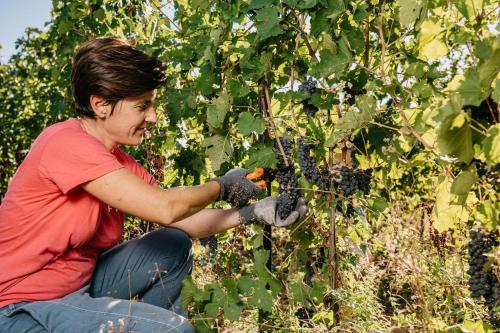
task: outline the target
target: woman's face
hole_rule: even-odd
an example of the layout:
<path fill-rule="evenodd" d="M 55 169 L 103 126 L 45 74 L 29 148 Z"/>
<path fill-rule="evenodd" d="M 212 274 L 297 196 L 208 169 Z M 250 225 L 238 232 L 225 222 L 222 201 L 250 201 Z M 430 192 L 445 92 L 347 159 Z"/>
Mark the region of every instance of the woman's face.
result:
<path fill-rule="evenodd" d="M 119 101 L 115 106 L 113 113 L 111 115 L 111 106 L 109 106 L 109 114 L 102 123 L 106 133 L 107 139 L 106 141 L 114 143 L 113 146 L 119 144 L 134 146 L 140 144 L 146 128 L 156 123 L 157 118 L 153 104 L 156 94 L 156 89 L 139 96 L 126 98 Z"/>

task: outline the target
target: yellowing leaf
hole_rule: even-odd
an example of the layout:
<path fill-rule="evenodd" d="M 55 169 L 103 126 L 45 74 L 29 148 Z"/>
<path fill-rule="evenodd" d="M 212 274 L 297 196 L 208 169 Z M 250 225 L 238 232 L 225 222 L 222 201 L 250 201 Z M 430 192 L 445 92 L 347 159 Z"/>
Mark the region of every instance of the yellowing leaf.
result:
<path fill-rule="evenodd" d="M 231 144 L 230 138 L 220 135 L 215 135 L 210 137 L 206 137 L 202 144 L 203 147 L 206 147 L 206 154 L 211 161 L 213 171 L 218 171 L 222 163 L 230 161 L 232 157 L 233 153 L 233 148 Z"/>
<path fill-rule="evenodd" d="M 482 141 L 482 148 L 486 161 L 486 163 L 492 166 L 500 162 L 500 124 L 497 124 L 489 128 L 486 138 Z"/>
<path fill-rule="evenodd" d="M 462 205 L 452 204 L 454 199 L 451 193 L 452 179 L 449 177 L 441 177 L 436 193 L 436 200 L 432 212 L 433 226 L 437 231 L 442 232 L 448 230 L 460 222 L 466 222 L 469 216 L 468 210 Z"/>
<path fill-rule="evenodd" d="M 399 10 L 399 20 L 402 26 L 408 26 L 415 22 L 420 16 L 422 12 L 427 5 L 427 0 L 399 0 L 398 4 Z"/>
<path fill-rule="evenodd" d="M 419 55 L 426 59 L 436 59 L 442 57 L 448 53 L 448 48 L 444 40 L 444 30 L 440 24 L 435 20 L 428 18 L 421 24 L 419 36 L 419 45 L 418 47 L 419 51 Z"/>

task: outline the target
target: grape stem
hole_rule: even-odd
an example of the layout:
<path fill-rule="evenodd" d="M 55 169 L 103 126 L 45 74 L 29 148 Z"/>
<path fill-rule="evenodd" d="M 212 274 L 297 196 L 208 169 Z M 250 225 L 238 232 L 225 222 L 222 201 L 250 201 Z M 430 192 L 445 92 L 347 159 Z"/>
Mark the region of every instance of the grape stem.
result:
<path fill-rule="evenodd" d="M 275 124 L 274 125 L 272 110 L 269 95 L 268 87 L 266 82 L 264 82 L 263 85 L 264 99 L 269 121 L 269 127 L 270 125 L 274 134 L 275 140 L 286 167 L 288 167 L 289 163 L 281 143 L 279 133 L 277 132 Z"/>

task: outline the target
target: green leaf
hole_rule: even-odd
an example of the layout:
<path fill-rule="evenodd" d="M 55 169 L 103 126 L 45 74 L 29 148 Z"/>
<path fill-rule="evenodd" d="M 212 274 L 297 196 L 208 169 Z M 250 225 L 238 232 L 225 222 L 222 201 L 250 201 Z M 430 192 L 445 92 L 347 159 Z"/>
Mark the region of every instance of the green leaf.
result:
<path fill-rule="evenodd" d="M 335 73 L 338 76 L 343 72 L 345 68 L 351 61 L 351 57 L 342 52 L 338 52 L 335 54 L 330 50 L 326 49 L 320 50 L 320 62 L 312 65 L 310 69 L 311 75 L 315 77 L 327 77 Z"/>
<path fill-rule="evenodd" d="M 468 212 L 464 205 L 452 204 L 454 198 L 451 193 L 450 189 L 452 184 L 450 177 L 440 177 L 438 186 L 436 190 L 436 200 L 432 212 L 433 226 L 437 231 L 442 232 L 448 230 L 458 223 L 467 221 L 469 216 Z"/>
<path fill-rule="evenodd" d="M 500 103 L 500 75 L 498 75 L 494 82 L 492 84 L 492 88 L 493 90 L 491 96 L 493 100 L 497 103 Z"/>
<path fill-rule="evenodd" d="M 500 123 L 490 127 L 485 138 L 482 143 L 482 150 L 484 154 L 486 161 L 487 165 L 493 166 L 496 164 L 500 163 Z"/>
<path fill-rule="evenodd" d="M 480 81 L 480 75 L 475 69 L 471 68 L 466 71 L 465 76 L 457 75 L 451 80 L 447 86 L 444 91 L 447 92 L 456 92 L 460 96 L 463 101 L 463 105 L 468 105 L 479 106 L 484 99 L 489 95 L 489 88 L 485 88 L 481 86 Z"/>
<path fill-rule="evenodd" d="M 364 32 L 359 29 L 354 29 L 348 31 L 347 36 L 350 47 L 357 53 L 355 54 L 360 54 L 364 52 L 365 47 Z"/>
<path fill-rule="evenodd" d="M 349 129 L 357 129 L 362 127 L 368 124 L 373 118 L 375 111 L 376 104 L 376 100 L 374 97 L 367 95 L 358 95 L 355 99 L 359 112 L 354 109 L 349 110 L 339 121 L 337 128 L 342 130 Z"/>
<path fill-rule="evenodd" d="M 182 282 L 183 286 L 181 292 L 181 306 L 186 309 L 189 305 L 194 299 L 195 295 L 201 293 L 201 290 L 198 289 L 194 283 L 192 278 L 191 276 L 187 276 Z"/>
<path fill-rule="evenodd" d="M 289 288 L 292 294 L 292 300 L 299 303 L 303 305 L 307 305 L 308 303 L 309 294 L 310 288 L 303 283 L 301 282 L 294 282 L 296 283 L 291 283 L 289 284 Z"/>
<path fill-rule="evenodd" d="M 225 93 L 223 93 L 213 101 L 212 105 L 207 108 L 207 122 L 213 127 L 217 128 L 221 128 L 230 105 L 230 100 L 229 96 Z"/>
<path fill-rule="evenodd" d="M 283 2 L 287 4 L 289 6 L 293 8 L 304 9 L 308 9 L 313 7 L 316 6 L 316 5 L 318 1 L 316 0 L 284 0 Z"/>
<path fill-rule="evenodd" d="M 427 5 L 427 0 L 398 0 L 399 16 L 399 20 L 401 25 L 406 27 L 414 23 L 421 15 L 423 10 L 424 12 Z"/>
<path fill-rule="evenodd" d="M 283 31 L 279 23 L 280 21 L 278 8 L 274 6 L 266 6 L 266 8 L 261 9 L 257 11 L 256 20 L 256 26 L 257 32 L 261 40 L 266 39 L 270 37 L 280 35 Z"/>
<path fill-rule="evenodd" d="M 482 225 L 486 226 L 490 230 L 495 230 L 498 225 L 500 225 L 500 201 L 492 202 L 491 200 L 487 200 L 482 203 L 476 207 L 475 214 L 476 219 L 480 221 Z"/>
<path fill-rule="evenodd" d="M 266 124 L 263 118 L 258 114 L 255 118 L 250 112 L 242 112 L 239 116 L 237 124 L 238 129 L 239 133 L 245 136 L 249 135 L 253 132 L 260 134 L 262 134 L 266 128 Z"/>
<path fill-rule="evenodd" d="M 236 80 L 231 80 L 229 83 L 231 94 L 234 97 L 242 97 L 248 95 L 248 94 L 250 91 L 247 85 Z"/>
<path fill-rule="evenodd" d="M 254 251 L 254 268 L 258 276 L 266 276 L 269 272 L 266 266 L 266 264 L 269 258 L 269 251 L 267 250 L 260 249 Z"/>
<path fill-rule="evenodd" d="M 249 300 L 249 304 L 254 306 L 265 311 L 270 312 L 272 311 L 273 301 L 273 296 L 270 292 L 266 287 L 266 282 L 261 280 L 256 280 L 255 283 L 253 292 Z"/>
<path fill-rule="evenodd" d="M 497 76 L 500 70 L 500 36 L 498 36 L 493 39 L 489 40 L 490 42 L 491 54 L 480 64 L 479 69 L 479 77 L 480 83 L 482 87 L 489 88 L 492 82 Z"/>
<path fill-rule="evenodd" d="M 418 43 L 419 55 L 423 57 L 426 60 L 433 59 L 437 59 L 444 56 L 448 53 L 448 48 L 444 40 L 444 29 L 437 21 L 437 19 L 428 18 L 421 24 L 420 28 L 420 32 L 418 36 Z"/>
<path fill-rule="evenodd" d="M 471 130 L 469 124 L 469 115 L 463 111 L 457 114 L 450 114 L 443 119 L 438 131 L 438 145 L 439 149 L 443 154 L 457 157 L 459 160 L 468 164 L 472 159 L 474 154 L 472 144 L 472 139 Z"/>
<path fill-rule="evenodd" d="M 472 170 L 462 171 L 455 179 L 451 187 L 451 193 L 460 196 L 467 196 L 472 186 L 477 180 L 478 178 L 474 167 Z"/>
<path fill-rule="evenodd" d="M 249 151 L 249 159 L 246 161 L 245 166 L 247 169 L 252 170 L 257 167 L 268 168 L 274 168 L 277 162 L 276 157 L 276 153 L 272 147 L 268 146 L 263 146 L 261 143 L 256 146 L 252 146 Z"/>
<path fill-rule="evenodd" d="M 248 6 L 249 11 L 250 10 L 254 9 L 258 9 L 262 8 L 266 6 L 272 5 L 276 5 L 276 1 L 270 0 L 251 0 Z"/>
<path fill-rule="evenodd" d="M 217 317 L 219 313 L 219 311 L 220 305 L 217 303 L 209 303 L 205 305 L 204 310 L 205 314 L 209 317 Z"/>
<path fill-rule="evenodd" d="M 423 62 L 414 62 L 409 64 L 406 70 L 406 74 L 414 76 L 418 79 L 423 78 L 424 74 L 428 72 L 429 68 L 428 64 L 427 64 Z"/>
<path fill-rule="evenodd" d="M 469 333 L 469 332 L 474 333 L 493 333 L 493 329 L 489 328 L 488 324 L 481 321 L 481 320 L 474 322 L 469 321 L 465 320 L 463 325 L 460 326 L 461 330 L 461 331 Z"/>
<path fill-rule="evenodd" d="M 429 98 L 433 93 L 432 86 L 431 86 L 424 81 L 418 81 L 413 87 L 413 91 L 421 98 L 426 99 L 424 98 Z"/>
<path fill-rule="evenodd" d="M 482 0 L 457 0 L 459 1 L 455 1 L 455 4 L 463 16 L 468 19 L 473 18 L 475 18 L 482 9 L 484 5 L 484 1 Z"/>
<path fill-rule="evenodd" d="M 219 135 L 215 135 L 210 137 L 206 137 L 202 144 L 203 147 L 206 147 L 206 154 L 211 161 L 213 171 L 218 171 L 221 165 L 225 162 L 229 162 L 233 155 L 233 149 L 231 143 L 230 138 L 225 136 Z"/>

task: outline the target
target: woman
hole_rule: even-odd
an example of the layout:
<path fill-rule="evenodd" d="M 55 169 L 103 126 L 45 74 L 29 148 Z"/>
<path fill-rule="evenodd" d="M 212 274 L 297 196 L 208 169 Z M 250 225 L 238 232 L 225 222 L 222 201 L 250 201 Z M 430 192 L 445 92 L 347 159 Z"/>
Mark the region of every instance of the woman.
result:
<path fill-rule="evenodd" d="M 13 178 L 0 208 L 0 332 L 105 332 L 114 329 L 137 332 L 192 332 L 193 328 L 178 307 L 182 280 L 192 270 L 191 239 L 212 235 L 244 223 L 258 222 L 278 226 L 290 225 L 302 217 L 307 209 L 303 199 L 284 222 L 276 215 L 276 197 L 270 197 L 239 209 L 204 209 L 215 200 L 226 200 L 231 197 L 236 185 L 246 187 L 253 197 L 262 190 L 245 178 L 245 169 L 234 169 L 219 178 L 199 186 L 160 189 L 153 178 L 135 160 L 120 149 L 120 145 L 137 146 L 147 127 L 154 125 L 157 119 L 153 105 L 157 89 L 165 80 L 161 62 L 118 40 L 112 39 L 97 39 L 86 43 L 77 52 L 73 60 L 72 87 L 75 109 L 80 116 L 48 127 L 38 137 Z M 124 214 L 129 214 L 166 227 L 117 246 L 123 230 Z"/>

